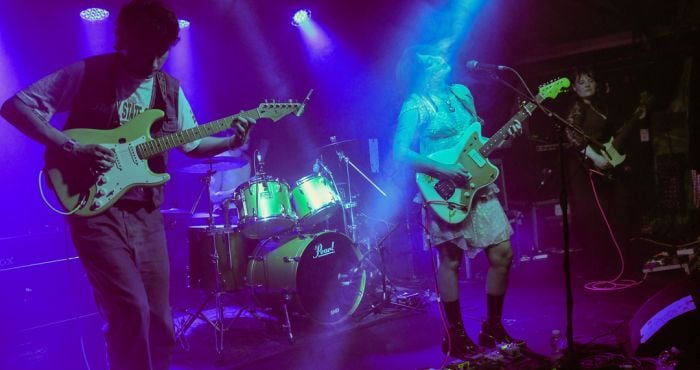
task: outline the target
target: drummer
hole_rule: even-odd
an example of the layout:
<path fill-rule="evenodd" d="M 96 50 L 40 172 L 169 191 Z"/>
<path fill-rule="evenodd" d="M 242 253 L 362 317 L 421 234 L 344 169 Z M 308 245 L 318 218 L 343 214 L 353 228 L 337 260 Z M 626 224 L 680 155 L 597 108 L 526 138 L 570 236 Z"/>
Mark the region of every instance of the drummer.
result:
<path fill-rule="evenodd" d="M 215 172 L 212 177 L 210 185 L 210 191 L 212 204 L 215 204 L 215 213 L 221 213 L 225 224 L 231 224 L 235 225 L 237 222 L 237 213 L 232 198 L 236 189 L 240 185 L 249 180 L 251 176 L 252 167 L 250 157 L 247 152 L 250 146 L 250 136 L 248 136 L 246 141 L 241 147 L 226 151 L 216 156 L 239 158 L 245 160 L 244 164 L 235 168 Z M 260 151 L 264 157 L 268 145 L 267 141 L 263 140 Z"/>

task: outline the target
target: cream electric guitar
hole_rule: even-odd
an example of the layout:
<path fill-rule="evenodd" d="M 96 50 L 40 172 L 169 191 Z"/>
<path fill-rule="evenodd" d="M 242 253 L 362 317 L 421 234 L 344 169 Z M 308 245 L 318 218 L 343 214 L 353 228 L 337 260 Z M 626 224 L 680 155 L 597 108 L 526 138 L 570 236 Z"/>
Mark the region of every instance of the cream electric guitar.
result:
<path fill-rule="evenodd" d="M 83 129 L 71 129 L 63 132 L 81 144 L 98 144 L 114 151 L 116 159 L 114 166 L 103 174 L 93 175 L 85 168 L 75 168 L 75 163 L 66 161 L 62 155 L 47 153 L 45 171 L 49 182 L 62 206 L 72 214 L 80 216 L 95 216 L 105 211 L 130 189 L 136 186 L 158 186 L 170 180 L 169 173 L 153 173 L 148 165 L 148 159 L 182 145 L 217 133 L 229 129 L 236 117 L 243 116 L 257 119 L 266 118 L 276 121 L 291 113 L 300 116 L 309 97 L 303 102 L 262 102 L 257 108 L 223 118 L 185 130 L 156 138 L 151 137 L 150 130 L 153 124 L 164 117 L 164 112 L 156 109 L 146 110 L 120 127 L 109 130 Z"/>
<path fill-rule="evenodd" d="M 621 154 L 618 150 L 626 139 L 631 131 L 643 118 L 647 114 L 647 110 L 653 101 L 654 97 L 652 94 L 647 91 L 640 92 L 640 99 L 638 107 L 634 112 L 630 120 L 624 123 L 623 126 L 618 129 L 614 136 L 609 139 L 606 143 L 602 144 L 604 150 L 596 150 L 596 152 L 603 156 L 610 165 L 611 167 L 615 167 L 622 163 L 626 158 L 626 154 Z"/>
<path fill-rule="evenodd" d="M 527 119 L 541 102 L 548 98 L 554 98 L 565 89 L 570 86 L 570 81 L 566 78 L 561 78 L 540 87 L 536 98 L 537 104 L 533 102 L 525 102 L 514 116 L 488 140 L 481 135 L 481 125 L 477 122 L 468 127 L 467 131 L 460 143 L 453 147 L 430 154 L 429 158 L 441 163 L 460 163 L 473 176 L 467 184 L 458 184 L 449 179 L 441 179 L 422 173 L 417 173 L 416 179 L 419 189 L 430 208 L 444 221 L 451 224 L 461 223 L 467 216 L 471 208 L 473 197 L 479 190 L 495 181 L 499 174 L 498 168 L 489 162 L 488 157 L 494 149 L 500 146 L 508 137 L 508 131 L 514 125 Z"/>

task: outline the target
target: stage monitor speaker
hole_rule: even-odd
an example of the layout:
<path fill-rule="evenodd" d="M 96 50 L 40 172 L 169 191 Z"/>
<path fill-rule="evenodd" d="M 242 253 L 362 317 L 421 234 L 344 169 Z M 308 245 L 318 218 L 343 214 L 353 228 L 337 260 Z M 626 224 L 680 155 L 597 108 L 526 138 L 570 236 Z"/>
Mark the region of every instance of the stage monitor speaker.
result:
<path fill-rule="evenodd" d="M 700 312 L 698 308 L 699 296 L 697 283 L 687 276 L 669 284 L 646 301 L 637 311 L 628 323 L 629 330 L 628 353 L 634 356 L 656 357 L 662 352 L 675 347 L 681 350 L 681 358 L 686 364 L 691 363 L 696 364 L 700 355 Z"/>

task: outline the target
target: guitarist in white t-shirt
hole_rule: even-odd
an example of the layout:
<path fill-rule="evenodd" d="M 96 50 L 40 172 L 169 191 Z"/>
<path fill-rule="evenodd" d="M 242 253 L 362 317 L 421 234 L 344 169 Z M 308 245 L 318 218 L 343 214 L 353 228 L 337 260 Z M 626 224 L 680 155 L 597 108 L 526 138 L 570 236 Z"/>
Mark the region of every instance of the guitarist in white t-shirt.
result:
<path fill-rule="evenodd" d="M 161 71 L 171 48 L 178 41 L 179 27 L 175 14 L 159 1 L 135 0 L 123 6 L 117 20 L 115 53 L 96 56 L 73 64 L 51 74 L 19 92 L 4 103 L 0 112 L 5 119 L 29 137 L 47 146 L 47 160 L 61 160 L 67 169 L 63 174 L 68 181 L 82 181 L 68 177 L 95 177 L 121 165 L 116 162 L 116 153 L 103 145 L 82 143 L 48 123 L 56 112 L 70 112 L 65 129 L 82 129 L 90 135 L 99 135 L 98 131 L 119 128 L 145 109 L 157 108 L 165 112 L 165 117 L 152 127 L 154 136 L 175 133 L 197 125 L 190 107 L 176 79 Z M 169 300 L 169 265 L 163 220 L 159 207 L 162 200 L 162 186 L 138 186 L 132 188 L 110 207 L 97 215 L 81 216 L 74 214 L 67 217 L 73 242 L 92 286 L 99 311 L 106 322 L 105 331 L 109 368 L 115 370 L 138 369 L 168 370 L 175 344 Z M 205 137 L 180 147 L 189 156 L 211 156 L 242 144 L 254 119 L 242 117 L 232 121 L 237 135 L 223 138 Z M 166 153 L 149 157 L 149 164 L 154 171 L 165 171 Z"/>

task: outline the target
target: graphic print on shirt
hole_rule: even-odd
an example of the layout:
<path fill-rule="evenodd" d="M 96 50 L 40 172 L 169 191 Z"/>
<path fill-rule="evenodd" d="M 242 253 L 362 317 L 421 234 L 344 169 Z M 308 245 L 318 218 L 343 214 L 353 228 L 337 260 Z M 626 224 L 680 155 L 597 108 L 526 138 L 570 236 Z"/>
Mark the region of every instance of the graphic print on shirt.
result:
<path fill-rule="evenodd" d="M 119 119 L 122 124 L 131 120 L 146 109 L 146 107 L 128 100 L 124 100 L 119 105 L 119 115 L 120 119 Z"/>

